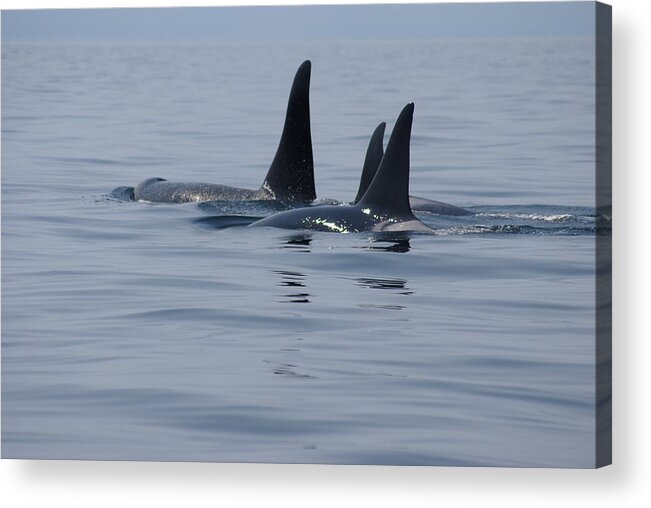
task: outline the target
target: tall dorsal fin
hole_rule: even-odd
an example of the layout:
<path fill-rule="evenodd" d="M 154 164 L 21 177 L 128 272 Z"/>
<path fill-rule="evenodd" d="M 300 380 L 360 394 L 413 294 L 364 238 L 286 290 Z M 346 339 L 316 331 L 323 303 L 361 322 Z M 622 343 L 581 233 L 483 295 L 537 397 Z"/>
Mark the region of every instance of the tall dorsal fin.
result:
<path fill-rule="evenodd" d="M 409 199 L 410 139 L 414 107 L 414 103 L 409 103 L 404 107 L 399 116 L 394 127 L 385 152 L 376 174 L 363 197 L 357 205 L 374 210 L 389 211 L 393 214 L 412 214 Z"/>
<path fill-rule="evenodd" d="M 382 159 L 384 151 L 383 148 L 383 141 L 386 123 L 382 122 L 376 128 L 371 137 L 367 150 L 359 186 L 358 191 L 353 203 L 356 204 L 362 197 L 368 188 L 376 173 Z"/>
<path fill-rule="evenodd" d="M 307 60 L 301 64 L 297 71 L 291 88 L 283 131 L 275 156 L 262 186 L 273 192 L 275 198 L 280 200 L 310 202 L 316 199 L 314 180 L 314 170 L 310 122 L 309 94 L 311 70 L 311 62 Z"/>

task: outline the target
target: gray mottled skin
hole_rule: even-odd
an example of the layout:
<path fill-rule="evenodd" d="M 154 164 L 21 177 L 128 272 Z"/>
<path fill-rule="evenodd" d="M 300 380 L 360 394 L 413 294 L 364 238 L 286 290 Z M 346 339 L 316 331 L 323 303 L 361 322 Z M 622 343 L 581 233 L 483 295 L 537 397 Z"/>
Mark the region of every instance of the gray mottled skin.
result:
<path fill-rule="evenodd" d="M 137 185 L 134 190 L 134 199 L 138 201 L 175 203 L 198 202 L 221 200 L 225 201 L 270 200 L 275 199 L 274 195 L 265 189 L 253 190 L 208 183 L 186 183 L 170 182 L 161 178 L 150 178 Z"/>
<path fill-rule="evenodd" d="M 253 223 L 249 227 L 267 226 L 280 228 L 335 232 L 341 233 L 399 231 L 431 232 L 432 230 L 414 216 L 410 208 L 408 191 L 409 183 L 409 147 L 414 108 L 413 103 L 407 105 L 401 112 L 395 125 L 385 153 L 371 183 L 359 202 L 353 205 L 332 205 L 307 207 L 280 212 Z"/>
<path fill-rule="evenodd" d="M 386 123 L 382 122 L 377 127 L 371 137 L 367 150 L 359 186 L 353 205 L 361 200 L 372 181 L 378 169 L 383 156 L 383 140 Z M 409 195 L 411 210 L 419 212 L 426 212 L 434 214 L 455 216 L 472 215 L 471 211 L 450 204 Z"/>
<path fill-rule="evenodd" d="M 177 203 L 215 201 L 277 200 L 286 203 L 309 203 L 316 199 L 314 182 L 309 101 L 309 92 L 311 72 L 311 64 L 309 60 L 299 66 L 293 81 L 288 102 L 283 131 L 276 153 L 261 187 L 257 190 L 240 188 L 217 184 L 188 182 L 171 182 L 161 178 L 151 178 L 142 182 L 135 187 L 119 187 L 113 190 L 111 194 L 120 199 L 129 199 L 157 203 Z"/>

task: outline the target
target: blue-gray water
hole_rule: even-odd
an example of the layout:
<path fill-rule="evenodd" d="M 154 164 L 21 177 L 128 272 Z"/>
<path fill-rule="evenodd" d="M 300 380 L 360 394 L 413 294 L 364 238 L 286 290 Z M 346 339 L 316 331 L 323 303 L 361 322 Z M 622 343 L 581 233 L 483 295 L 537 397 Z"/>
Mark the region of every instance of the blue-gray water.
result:
<path fill-rule="evenodd" d="M 591 467 L 594 463 L 594 44 L 590 38 L 549 38 L 472 41 L 371 42 L 249 45 L 4 45 L 2 49 L 2 453 L 4 457 Z M 164 205 L 124 202 L 108 197 L 109 190 L 154 176 L 258 188 L 276 149 L 293 72 L 306 57 L 313 61 L 311 105 L 318 197 L 349 200 L 355 196 L 368 137 L 380 120 L 392 124 L 404 103 L 414 102 L 411 193 L 472 208 L 477 216 L 452 218 L 421 215 L 437 234 L 397 238 L 240 228 L 219 229 L 203 219 L 222 211 L 219 206 Z"/>

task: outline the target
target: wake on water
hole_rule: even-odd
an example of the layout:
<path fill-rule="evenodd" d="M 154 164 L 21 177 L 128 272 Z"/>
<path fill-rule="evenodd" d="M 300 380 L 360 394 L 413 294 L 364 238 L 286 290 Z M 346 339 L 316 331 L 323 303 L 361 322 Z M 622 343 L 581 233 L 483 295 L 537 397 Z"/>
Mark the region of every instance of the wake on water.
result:
<path fill-rule="evenodd" d="M 475 215 L 456 217 L 418 215 L 420 219 L 435 230 L 433 234 L 442 236 L 451 235 L 476 234 L 522 234 L 579 236 L 580 235 L 593 235 L 597 233 L 595 209 L 591 208 L 542 205 L 513 205 L 511 206 L 472 206 L 466 208 L 472 211 Z"/>

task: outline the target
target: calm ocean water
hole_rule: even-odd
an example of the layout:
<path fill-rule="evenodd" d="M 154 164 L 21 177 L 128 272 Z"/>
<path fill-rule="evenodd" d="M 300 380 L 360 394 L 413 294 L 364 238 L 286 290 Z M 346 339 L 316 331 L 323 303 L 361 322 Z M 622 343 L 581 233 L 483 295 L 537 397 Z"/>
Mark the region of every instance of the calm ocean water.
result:
<path fill-rule="evenodd" d="M 392 464 L 488 465 L 591 467 L 594 463 L 594 273 L 594 42 L 587 38 L 470 41 L 358 42 L 248 45 L 2 45 L 2 457 Z M 206 218 L 226 210 L 216 205 L 150 205 L 109 198 L 109 190 L 154 176 L 258 188 L 276 149 L 294 70 L 306 58 L 312 59 L 312 125 L 318 197 L 348 200 L 355 196 L 368 137 L 380 120 L 392 125 L 404 103 L 416 102 L 412 144 L 412 194 L 470 207 L 478 215 L 454 218 L 421 215 L 437 234 L 387 237 L 217 227 Z"/>

